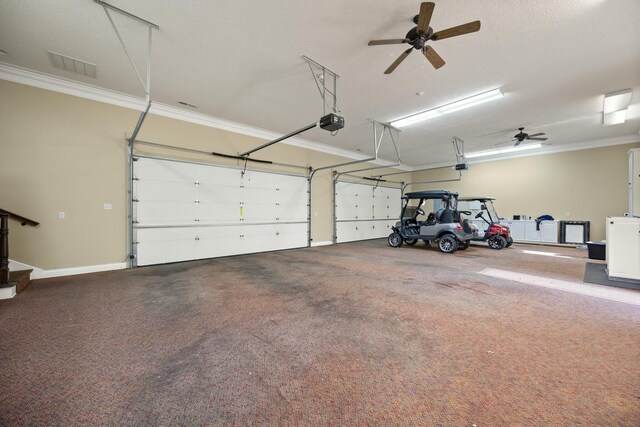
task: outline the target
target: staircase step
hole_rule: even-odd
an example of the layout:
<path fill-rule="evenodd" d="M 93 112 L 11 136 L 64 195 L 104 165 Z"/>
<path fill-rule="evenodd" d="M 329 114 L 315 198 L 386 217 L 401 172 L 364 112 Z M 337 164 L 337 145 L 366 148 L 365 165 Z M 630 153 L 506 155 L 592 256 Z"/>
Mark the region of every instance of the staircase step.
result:
<path fill-rule="evenodd" d="M 13 271 L 10 272 L 10 282 L 16 282 L 16 293 L 20 293 L 20 292 L 24 291 L 31 282 L 30 275 L 33 270 L 32 269 L 23 270 Z"/>

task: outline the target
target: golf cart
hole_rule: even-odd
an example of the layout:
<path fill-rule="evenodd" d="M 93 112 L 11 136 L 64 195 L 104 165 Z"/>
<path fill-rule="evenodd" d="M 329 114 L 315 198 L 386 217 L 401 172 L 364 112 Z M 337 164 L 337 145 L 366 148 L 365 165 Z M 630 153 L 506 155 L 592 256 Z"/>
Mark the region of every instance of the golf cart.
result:
<path fill-rule="evenodd" d="M 501 249 L 511 246 L 513 242 L 509 227 L 504 225 L 499 224 L 499 217 L 494 207 L 493 202 L 494 198 L 486 197 L 459 197 L 459 205 L 475 214 L 475 220 L 481 219 L 483 221 L 477 221 L 472 225 L 474 241 L 487 241 L 488 245 L 493 249 Z"/>
<path fill-rule="evenodd" d="M 433 242 L 437 244 L 440 251 L 450 254 L 458 249 L 467 249 L 473 236 L 469 223 L 461 221 L 460 213 L 457 209 L 457 199 L 458 193 L 441 190 L 434 191 L 423 191 L 408 193 L 403 196 L 403 204 L 400 221 L 396 224 L 388 238 L 388 244 L 393 247 L 400 247 L 404 243 L 412 246 L 422 239 L 428 246 Z M 434 200 L 434 211 L 424 218 L 425 213 L 422 208 L 426 200 Z"/>

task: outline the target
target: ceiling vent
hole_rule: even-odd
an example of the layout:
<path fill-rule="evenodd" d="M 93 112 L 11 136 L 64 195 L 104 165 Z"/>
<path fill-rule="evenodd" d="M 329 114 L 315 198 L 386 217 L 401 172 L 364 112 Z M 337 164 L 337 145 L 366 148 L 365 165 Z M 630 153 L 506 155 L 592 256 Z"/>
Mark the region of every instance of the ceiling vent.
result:
<path fill-rule="evenodd" d="M 48 51 L 51 62 L 54 67 L 75 73 L 94 78 L 96 77 L 96 65 L 94 64 L 54 52 Z"/>

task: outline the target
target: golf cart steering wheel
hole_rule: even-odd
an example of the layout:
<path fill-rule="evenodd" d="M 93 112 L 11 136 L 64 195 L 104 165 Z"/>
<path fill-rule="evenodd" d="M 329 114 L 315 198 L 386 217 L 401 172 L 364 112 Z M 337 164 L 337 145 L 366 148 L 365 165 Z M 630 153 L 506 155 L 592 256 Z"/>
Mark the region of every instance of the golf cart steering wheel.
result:
<path fill-rule="evenodd" d="M 425 212 L 420 208 L 418 208 L 416 212 L 418 216 L 419 215 L 425 215 Z"/>
<path fill-rule="evenodd" d="M 475 217 L 476 219 L 482 217 L 482 212 L 479 212 L 479 213 L 475 215 Z"/>

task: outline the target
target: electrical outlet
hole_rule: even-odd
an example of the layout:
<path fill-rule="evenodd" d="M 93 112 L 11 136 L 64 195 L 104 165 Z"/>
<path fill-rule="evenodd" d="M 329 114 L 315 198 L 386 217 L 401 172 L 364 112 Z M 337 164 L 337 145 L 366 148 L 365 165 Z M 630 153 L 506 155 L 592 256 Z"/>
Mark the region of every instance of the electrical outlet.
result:
<path fill-rule="evenodd" d="M 64 219 L 65 217 L 65 212 L 60 211 L 59 213 L 58 211 L 58 218 L 60 219 Z"/>
<path fill-rule="evenodd" d="M 112 210 L 112 204 L 110 203 L 104 203 L 103 206 L 104 210 Z"/>

